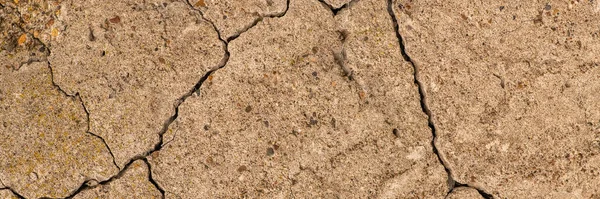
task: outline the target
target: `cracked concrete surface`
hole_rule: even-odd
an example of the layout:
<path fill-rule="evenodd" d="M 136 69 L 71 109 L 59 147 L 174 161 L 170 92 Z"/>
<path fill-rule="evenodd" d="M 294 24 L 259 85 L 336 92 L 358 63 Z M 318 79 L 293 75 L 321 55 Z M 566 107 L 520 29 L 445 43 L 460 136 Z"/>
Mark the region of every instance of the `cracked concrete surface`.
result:
<path fill-rule="evenodd" d="M 522 1 L 344 0 L 150 0 L 144 1 L 0 0 L 0 192 L 0 198 L 594 198 L 600 197 L 600 78 L 598 34 L 600 1 Z"/>

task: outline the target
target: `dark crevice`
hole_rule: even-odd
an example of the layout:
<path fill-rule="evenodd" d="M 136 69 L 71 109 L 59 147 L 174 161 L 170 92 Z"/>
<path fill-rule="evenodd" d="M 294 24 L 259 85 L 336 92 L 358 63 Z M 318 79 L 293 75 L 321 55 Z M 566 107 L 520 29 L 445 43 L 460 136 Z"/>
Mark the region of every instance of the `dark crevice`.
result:
<path fill-rule="evenodd" d="M 346 3 L 341 6 L 336 8 L 332 6 L 332 5 L 328 3 L 324 0 L 318 0 L 321 4 L 330 10 L 335 17 L 340 11 L 341 11 L 351 6 L 349 5 L 352 3 L 359 0 L 352 0 Z"/>
<path fill-rule="evenodd" d="M 153 179 L 152 174 L 152 169 L 151 165 L 145 157 L 143 160 L 147 167 L 148 171 L 148 179 L 161 194 L 163 199 L 165 198 L 165 192 L 163 188 Z"/>
<path fill-rule="evenodd" d="M 146 156 L 135 156 L 135 157 L 129 160 L 125 165 L 117 174 L 107 179 L 102 181 L 98 181 L 94 179 L 90 179 L 85 181 L 80 185 L 78 189 L 75 190 L 64 199 L 68 199 L 72 198 L 83 191 L 91 189 L 101 185 L 106 185 L 122 177 L 133 163 L 138 160 L 144 160 Z M 54 198 L 47 197 L 43 197 L 39 199 L 52 199 Z M 164 192 L 160 192 L 163 193 L 163 198 L 164 196 Z"/>
<path fill-rule="evenodd" d="M 436 155 L 438 160 L 442 165 L 447 173 L 449 190 L 448 189 L 447 194 L 451 193 L 452 190 L 457 187 L 468 187 L 476 189 L 480 194 L 484 198 L 488 199 L 494 197 L 492 195 L 487 193 L 483 190 L 479 188 L 466 184 L 461 183 L 456 181 L 453 177 L 452 173 L 448 165 L 441 156 L 439 150 L 436 145 L 437 133 L 435 125 L 433 121 L 433 117 L 431 111 L 427 105 L 427 101 L 426 95 L 423 84 L 419 78 L 419 68 L 412 58 L 407 54 L 405 45 L 404 40 L 399 30 L 399 25 L 395 14 L 393 10 L 393 5 L 392 0 L 387 0 L 387 9 L 393 23 L 395 33 L 399 43 L 401 53 L 404 60 L 410 63 L 413 68 L 414 76 L 414 83 L 418 88 L 420 99 L 420 103 L 422 111 L 427 115 L 428 125 L 431 130 L 433 138 L 431 142 L 432 147 L 433 151 Z"/>

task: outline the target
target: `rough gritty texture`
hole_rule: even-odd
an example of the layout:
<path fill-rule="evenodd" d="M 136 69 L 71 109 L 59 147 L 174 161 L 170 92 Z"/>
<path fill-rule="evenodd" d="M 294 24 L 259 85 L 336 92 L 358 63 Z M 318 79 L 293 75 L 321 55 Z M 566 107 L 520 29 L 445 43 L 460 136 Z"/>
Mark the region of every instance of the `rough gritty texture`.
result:
<path fill-rule="evenodd" d="M 346 4 L 352 1 L 353 0 L 324 0 L 324 2 L 325 2 L 333 8 L 335 9 L 340 8 Z M 385 12 L 382 12 L 382 14 L 385 14 Z M 358 0 L 354 0 L 356 1 Z"/>
<path fill-rule="evenodd" d="M 408 53 L 421 68 L 421 77 L 439 136 L 437 142 L 457 181 L 478 187 L 500 198 L 517 198 L 525 196 L 536 198 L 594 198 L 600 196 L 600 108 L 600 71 L 598 55 L 600 48 L 598 41 L 599 3 L 594 1 L 568 2 L 559 1 L 545 2 L 502 2 L 490 1 L 475 3 L 464 1 L 448 2 L 441 4 L 434 1 L 399 2 L 395 5 L 402 34 L 406 39 Z"/>
<path fill-rule="evenodd" d="M 56 83 L 68 93 L 80 93 L 90 114 L 91 131 L 103 137 L 113 151 L 118 165 L 122 167 L 127 160 L 134 156 L 152 149 L 159 139 L 159 133 L 170 116 L 174 114 L 174 103 L 194 86 L 207 70 L 217 65 L 223 55 L 222 46 L 215 31 L 209 23 L 201 19 L 201 15 L 182 2 L 164 2 L 106 1 L 81 1 L 63 2 L 64 13 L 61 19 L 70 24 L 68 29 L 60 34 L 56 41 L 52 43 L 52 53 L 49 59 L 55 73 Z"/>
<path fill-rule="evenodd" d="M 13 194 L 10 190 L 6 189 L 1 189 L 0 187 L 0 197 L 6 199 L 18 199 L 18 197 Z"/>
<path fill-rule="evenodd" d="M 255 21 L 265 16 L 276 15 L 280 13 L 283 13 L 287 6 L 286 0 L 208 0 L 187 0 L 196 8 L 203 12 L 205 17 L 216 25 L 217 29 L 221 34 L 222 38 L 225 39 L 235 36 L 249 28 Z"/>
<path fill-rule="evenodd" d="M 201 89 L 200 96 L 190 98 L 180 108 L 180 116 L 167 137 L 175 137 L 150 161 L 154 166 L 155 179 L 175 197 L 191 198 L 196 195 L 221 198 L 238 197 L 298 197 L 302 198 L 323 197 L 374 197 L 378 195 L 384 198 L 423 197 L 444 197 L 446 174 L 431 150 L 431 135 L 419 106 L 417 88 L 413 83 L 412 67 L 402 60 L 385 4 L 375 0 L 361 2 L 335 20 L 318 2 L 291 3 L 290 10 L 284 17 L 265 20 L 229 44 L 231 58 L 226 66 L 211 75 Z M 336 62 L 335 56 L 344 50 L 348 60 Z M 343 70 L 352 71 L 346 77 Z M 379 70 L 385 67 L 393 68 L 389 70 Z"/>
<path fill-rule="evenodd" d="M 86 133 L 87 125 L 86 114 L 79 100 L 65 95 L 52 85 L 50 71 L 46 64 L 37 62 L 22 67 L 17 71 L 0 67 L 0 119 L 0 140 L 0 178 L 4 185 L 12 188 L 27 198 L 35 198 L 43 196 L 54 197 L 64 197 L 79 186 L 84 180 L 91 179 L 105 180 L 116 170 L 109 153 L 102 141 L 98 138 Z"/>
<path fill-rule="evenodd" d="M 450 192 L 446 198 L 447 199 L 483 199 L 483 198 L 478 192 L 476 189 L 465 187 L 458 187 L 454 189 L 453 189 L 451 193 Z"/>
<path fill-rule="evenodd" d="M 600 198 L 600 118 L 599 1 L 540 1 L 332 0 L 123 0 L 0 0 L 0 198 L 363 198 Z"/>
<path fill-rule="evenodd" d="M 2 59 L 0 66 L 1 67 L 16 69 L 30 61 L 37 61 L 44 60 L 47 52 L 47 50 L 40 41 L 34 35 L 35 31 L 25 28 L 28 24 L 21 16 L 17 8 L 13 5 L 9 5 L 4 2 L 0 1 L 0 5 L 7 5 L 0 10 L 0 55 Z"/>
<path fill-rule="evenodd" d="M 161 198 L 161 194 L 148 179 L 148 166 L 141 160 L 137 160 L 131 164 L 128 170 L 126 170 L 124 174 L 117 179 L 107 184 L 101 184 L 94 188 L 89 190 L 86 190 L 74 197 L 74 199 L 101 198 Z"/>

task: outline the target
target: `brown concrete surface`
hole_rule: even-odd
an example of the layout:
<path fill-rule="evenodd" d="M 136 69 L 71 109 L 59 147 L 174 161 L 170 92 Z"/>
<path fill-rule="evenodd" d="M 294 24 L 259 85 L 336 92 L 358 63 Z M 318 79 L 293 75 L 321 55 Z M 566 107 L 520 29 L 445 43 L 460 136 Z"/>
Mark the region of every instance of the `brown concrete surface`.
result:
<path fill-rule="evenodd" d="M 73 0 L 0 0 L 0 198 L 600 198 L 600 74 L 599 43 L 600 1 L 531 1 L 337 0 L 149 0 L 145 1 Z"/>

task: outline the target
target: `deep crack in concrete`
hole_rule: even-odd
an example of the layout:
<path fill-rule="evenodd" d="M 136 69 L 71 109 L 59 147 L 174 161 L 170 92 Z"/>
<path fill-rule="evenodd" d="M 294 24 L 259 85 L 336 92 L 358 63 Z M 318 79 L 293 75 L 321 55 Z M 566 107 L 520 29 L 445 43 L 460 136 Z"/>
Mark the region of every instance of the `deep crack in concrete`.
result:
<path fill-rule="evenodd" d="M 454 188 L 459 187 L 468 187 L 476 189 L 480 195 L 484 198 L 489 199 L 494 197 L 482 189 L 466 184 L 461 183 L 456 181 L 453 176 L 450 168 L 447 163 L 442 157 L 438 148 L 436 144 L 437 134 L 435 125 L 433 121 L 433 116 L 431 110 L 428 108 L 426 95 L 423 83 L 419 80 L 419 68 L 412 58 L 407 54 L 406 49 L 402 35 L 400 34 L 398 22 L 392 6 L 392 0 L 387 0 L 388 8 L 388 12 L 393 23 L 396 36 L 398 40 L 402 56 L 404 60 L 410 63 L 413 68 L 414 76 L 414 84 L 417 85 L 420 98 L 420 102 L 422 110 L 427 116 L 428 120 L 428 125 L 431 130 L 433 137 L 431 143 L 433 151 L 436 155 L 439 161 L 443 166 L 447 174 L 448 178 L 448 183 L 449 189 L 446 195 L 450 194 Z"/>
<path fill-rule="evenodd" d="M 360 0 L 351 0 L 348 2 L 337 8 L 328 3 L 324 0 L 318 0 L 321 4 L 327 8 L 332 12 L 333 16 L 336 16 L 340 11 L 345 9 L 351 6 L 350 5 L 350 4 L 356 2 Z"/>

